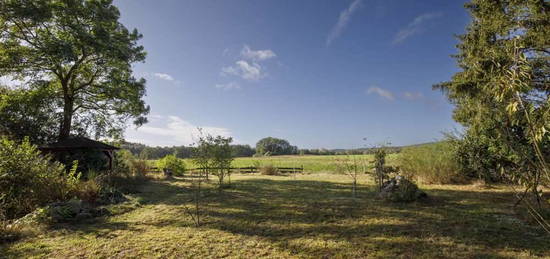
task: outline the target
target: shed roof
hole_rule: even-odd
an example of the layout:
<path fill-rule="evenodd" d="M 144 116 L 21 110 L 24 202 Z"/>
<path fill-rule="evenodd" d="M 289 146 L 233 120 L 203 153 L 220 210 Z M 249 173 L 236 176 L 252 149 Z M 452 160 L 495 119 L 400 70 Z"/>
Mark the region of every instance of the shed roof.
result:
<path fill-rule="evenodd" d="M 84 137 L 72 136 L 66 139 L 46 146 L 40 147 L 41 150 L 64 150 L 85 149 L 108 150 L 118 150 L 118 147 L 113 146 L 97 141 Z"/>

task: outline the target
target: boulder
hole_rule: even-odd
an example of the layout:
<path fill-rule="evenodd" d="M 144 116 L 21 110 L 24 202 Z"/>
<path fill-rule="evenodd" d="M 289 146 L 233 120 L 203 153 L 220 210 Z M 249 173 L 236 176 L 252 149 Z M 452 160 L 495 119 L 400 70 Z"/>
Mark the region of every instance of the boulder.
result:
<path fill-rule="evenodd" d="M 397 176 L 383 183 L 379 196 L 379 197 L 385 200 L 396 202 L 409 202 L 428 197 L 427 194 L 419 189 L 418 186 L 409 180 L 401 176 Z"/>
<path fill-rule="evenodd" d="M 75 220 L 78 221 L 80 221 L 91 218 L 94 216 L 91 213 L 83 212 L 81 213 L 80 213 L 75 216 Z"/>
<path fill-rule="evenodd" d="M 62 222 L 69 221 L 73 219 L 81 212 L 82 206 L 82 201 L 73 199 L 66 202 L 54 203 L 50 205 L 48 209 L 51 217 L 54 221 L 58 222 Z"/>
<path fill-rule="evenodd" d="M 95 208 L 90 210 L 91 215 L 94 217 L 98 217 L 108 215 L 110 215 L 110 211 L 108 209 L 101 207 L 99 208 Z"/>
<path fill-rule="evenodd" d="M 124 202 L 128 200 L 124 195 L 123 193 L 115 189 L 105 189 L 100 193 L 100 197 L 99 202 L 102 204 L 116 204 Z"/>

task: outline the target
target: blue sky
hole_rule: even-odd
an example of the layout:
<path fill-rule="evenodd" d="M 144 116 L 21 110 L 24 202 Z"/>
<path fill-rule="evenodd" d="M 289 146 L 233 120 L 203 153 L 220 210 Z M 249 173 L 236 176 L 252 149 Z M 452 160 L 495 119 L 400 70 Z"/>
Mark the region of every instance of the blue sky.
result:
<path fill-rule="evenodd" d="M 254 145 L 259 139 L 268 136 L 284 138 L 302 148 L 353 148 L 390 141 L 393 145 L 405 145 L 432 141 L 441 137 L 441 132 L 451 130 L 458 126 L 452 119 L 452 107 L 440 93 L 431 89 L 432 84 L 447 80 L 457 71 L 456 63 L 449 55 L 456 53 L 455 46 L 457 42 L 453 35 L 462 33 L 470 18 L 463 7 L 464 0 L 416 0 L 308 0 L 246 1 L 114 0 L 121 12 L 121 20 L 129 28 L 137 28 L 145 37 L 140 41 L 148 53 L 146 63 L 135 65 L 135 74 L 148 80 L 146 101 L 151 107 L 150 122 L 137 130 L 131 127 L 126 132 L 127 140 L 153 145 L 190 145 L 200 126 L 208 133 L 234 137 L 237 143 Z"/>

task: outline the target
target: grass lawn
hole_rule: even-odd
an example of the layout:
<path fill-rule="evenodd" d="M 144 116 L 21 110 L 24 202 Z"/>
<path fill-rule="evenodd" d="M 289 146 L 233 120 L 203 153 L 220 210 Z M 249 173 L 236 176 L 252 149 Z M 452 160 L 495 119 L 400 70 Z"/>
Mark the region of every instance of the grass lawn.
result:
<path fill-rule="evenodd" d="M 307 174 L 295 176 L 236 175 L 232 177 L 233 187 L 220 193 L 211 185 L 207 185 L 205 196 L 205 223 L 200 227 L 194 226 L 190 217 L 185 213 L 184 206 L 190 205 L 191 194 L 189 180 L 181 179 L 152 181 L 144 185 L 141 192 L 133 196 L 133 208 L 117 215 L 72 225 L 59 225 L 37 236 L 0 246 L 0 257 L 87 257 L 96 258 L 119 257 L 184 257 L 293 258 L 312 258 L 335 257 L 347 258 L 370 257 L 393 258 L 397 257 L 414 258 L 462 257 L 471 258 L 517 258 L 550 257 L 550 236 L 516 218 L 510 202 L 511 193 L 505 188 L 482 189 L 472 186 L 421 186 L 431 198 L 426 201 L 407 204 L 391 204 L 376 199 L 373 187 L 365 175 L 361 179 L 357 199 L 351 199 L 349 179 L 344 176 L 327 174 Z"/>

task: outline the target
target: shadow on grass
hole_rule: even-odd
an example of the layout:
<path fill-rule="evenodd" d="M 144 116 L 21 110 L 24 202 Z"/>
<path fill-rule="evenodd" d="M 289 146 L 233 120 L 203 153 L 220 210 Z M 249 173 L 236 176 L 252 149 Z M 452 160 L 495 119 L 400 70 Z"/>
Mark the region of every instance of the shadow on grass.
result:
<path fill-rule="evenodd" d="M 451 250 L 450 254 L 458 256 L 480 256 L 507 257 L 496 253 L 502 250 L 527 251 L 535 255 L 549 255 L 550 237 L 536 228 L 516 219 L 510 209 L 512 193 L 506 192 L 433 189 L 426 191 L 431 198 L 426 201 L 410 203 L 388 203 L 377 199 L 372 186 L 358 185 L 357 198 L 351 198 L 351 185 L 324 181 L 249 179 L 233 181 L 233 187 L 220 192 L 208 188 L 203 201 L 203 212 L 206 216 L 204 227 L 268 240 L 275 245 L 292 253 L 315 257 L 320 256 L 340 255 L 345 250 L 363 251 L 356 255 L 366 256 L 373 251 L 388 250 L 398 254 L 446 256 L 440 252 Z M 180 179 L 173 182 L 156 182 L 152 188 L 154 195 L 144 192 L 144 199 L 152 203 L 178 206 L 190 201 L 191 195 L 189 189 L 175 185 Z M 174 218 L 166 222 L 158 222 L 157 225 L 172 225 L 190 226 L 180 218 Z M 341 244 L 331 248 L 327 243 Z M 186 213 L 180 208 L 181 216 Z"/>
<path fill-rule="evenodd" d="M 240 180 L 233 180 L 231 188 L 217 191 L 214 180 L 204 186 L 202 213 L 205 217 L 203 225 L 198 230 L 217 230 L 267 242 L 275 247 L 301 257 L 480 257 L 509 258 L 515 256 L 511 252 L 550 257 L 548 246 L 550 240 L 549 236 L 517 219 L 511 209 L 512 193 L 487 190 L 474 191 L 442 189 L 426 189 L 430 197 L 427 201 L 408 203 L 388 203 L 377 199 L 373 186 L 358 185 L 356 198 L 351 198 L 351 184 L 314 180 L 293 180 L 287 177 L 278 177 L 277 180 L 263 178 Z M 145 207 L 155 213 L 154 220 L 147 220 L 115 222 L 106 217 L 83 223 L 58 227 L 77 234 L 92 234 L 97 238 L 114 239 L 119 230 L 131 231 L 138 235 L 148 227 L 194 227 L 183 206 L 191 205 L 193 194 L 188 179 L 177 177 L 169 180 L 152 181 L 143 186 L 134 196 Z M 41 251 L 29 251 L 21 255 L 37 254 Z M 210 236 L 211 241 L 215 244 L 216 236 Z M 232 249 L 238 250 L 240 246 L 236 244 Z"/>

